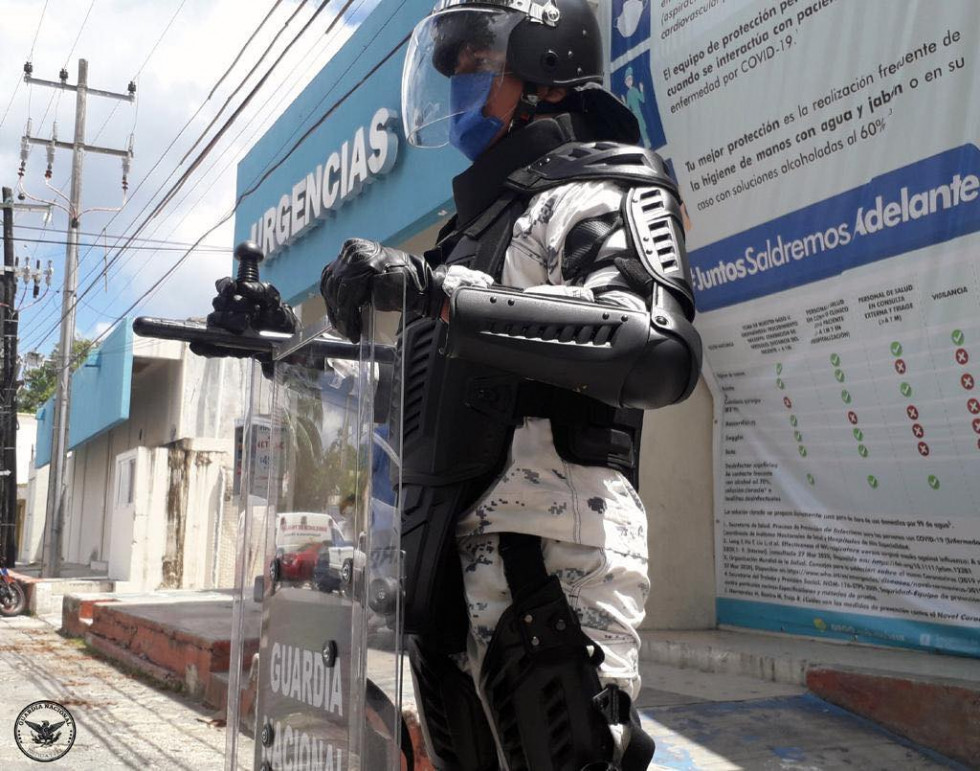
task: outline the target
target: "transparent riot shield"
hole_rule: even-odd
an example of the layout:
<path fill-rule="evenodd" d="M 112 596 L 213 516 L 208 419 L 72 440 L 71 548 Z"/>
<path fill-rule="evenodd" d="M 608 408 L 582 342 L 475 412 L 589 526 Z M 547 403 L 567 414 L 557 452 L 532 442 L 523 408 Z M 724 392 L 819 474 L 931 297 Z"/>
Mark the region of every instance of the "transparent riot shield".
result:
<path fill-rule="evenodd" d="M 239 545 L 229 684 L 226 769 L 400 771 L 402 767 L 401 702 L 401 557 L 399 541 L 400 429 L 391 423 L 401 411 L 390 407 L 399 400 L 393 341 L 397 318 L 365 310 L 362 342 L 356 346 L 331 336 L 321 323 L 276 346 L 273 366 L 254 364 L 250 407 L 242 433 L 243 473 L 239 486 Z"/>

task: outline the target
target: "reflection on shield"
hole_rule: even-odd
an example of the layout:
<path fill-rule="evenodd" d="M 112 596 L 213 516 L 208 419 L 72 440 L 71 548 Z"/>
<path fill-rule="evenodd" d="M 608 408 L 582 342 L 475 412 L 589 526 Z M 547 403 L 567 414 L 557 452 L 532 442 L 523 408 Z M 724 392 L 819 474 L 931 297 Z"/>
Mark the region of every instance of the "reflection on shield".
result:
<path fill-rule="evenodd" d="M 281 769 L 325 768 L 394 771 L 404 768 L 400 714 L 402 605 L 400 529 L 400 429 L 390 423 L 401 411 L 389 407 L 400 400 L 393 340 L 398 320 L 365 308 L 363 340 L 355 346 L 328 335 L 325 323 L 303 331 L 277 348 L 273 380 L 267 380 L 255 364 L 245 433 L 256 432 L 257 441 L 244 437 L 245 473 L 260 478 L 263 484 L 245 483 L 241 517 L 229 693 L 228 768 Z M 242 621 L 246 604 L 261 601 L 260 639 L 247 640 Z M 255 734 L 255 757 L 244 757 L 237 740 L 241 731 Z M 258 455 L 272 459 L 270 469 L 258 469 Z M 272 451 L 261 453 L 264 442 Z"/>

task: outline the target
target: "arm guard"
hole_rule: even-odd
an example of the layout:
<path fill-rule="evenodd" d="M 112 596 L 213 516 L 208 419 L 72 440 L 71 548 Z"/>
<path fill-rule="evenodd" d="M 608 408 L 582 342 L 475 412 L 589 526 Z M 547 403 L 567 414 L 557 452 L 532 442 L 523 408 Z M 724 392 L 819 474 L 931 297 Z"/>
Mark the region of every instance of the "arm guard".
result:
<path fill-rule="evenodd" d="M 451 300 L 451 319 L 445 353 L 486 365 L 530 379 L 579 392 L 616 407 L 651 409 L 676 403 L 686 398 L 696 386 L 701 364 L 701 339 L 682 312 L 655 307 L 651 313 L 507 290 L 465 288 L 455 292 Z"/>

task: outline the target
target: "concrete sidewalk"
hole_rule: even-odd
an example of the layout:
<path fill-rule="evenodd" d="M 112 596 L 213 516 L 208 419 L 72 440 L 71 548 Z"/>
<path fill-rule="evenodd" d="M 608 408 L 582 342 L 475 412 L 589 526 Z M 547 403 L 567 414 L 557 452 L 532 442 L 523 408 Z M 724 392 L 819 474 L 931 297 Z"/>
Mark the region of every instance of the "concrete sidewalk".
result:
<path fill-rule="evenodd" d="M 838 769 L 855 768 L 864 771 L 924 771 L 928 769 L 965 769 L 969 768 L 884 730 L 875 724 L 817 698 L 798 685 L 779 683 L 738 675 L 710 673 L 645 662 L 641 666 L 644 685 L 638 705 L 644 727 L 655 738 L 657 749 L 652 768 L 691 771 Z"/>
<path fill-rule="evenodd" d="M 937 748 L 971 765 L 980 758 L 975 746 L 980 737 L 980 664 L 974 660 L 745 632 L 645 632 L 641 656 L 644 686 L 638 705 L 645 724 L 658 741 L 657 767 L 682 769 L 831 768 L 894 769 L 967 768 L 936 752 Z M 168 592 L 139 595 L 97 594 L 66 598 L 64 626 L 84 635 L 90 646 L 163 683 L 178 684 L 219 711 L 226 701 L 231 599 L 223 592 Z M 257 644 L 260 607 L 252 604 L 247 615 L 248 637 Z M 841 703 L 864 716 L 884 715 L 877 721 L 901 733 L 904 737 L 827 702 Z M 930 712 L 916 724 L 917 713 Z"/>
<path fill-rule="evenodd" d="M 51 767 L 81 771 L 105 771 L 115 769 L 166 769 L 176 771 L 196 771 L 222 768 L 226 735 L 223 722 L 210 710 L 176 692 L 163 690 L 91 654 L 77 641 L 65 639 L 40 618 L 24 616 L 0 620 L 0 768 L 6 771 L 36 771 L 39 764 L 23 755 L 14 743 L 13 724 L 20 709 L 39 699 L 57 700 L 71 712 L 77 724 L 77 735 L 74 746 L 64 758 L 50 763 Z M 251 740 L 243 736 L 246 754 L 251 755 Z"/>
<path fill-rule="evenodd" d="M 642 634 L 641 659 L 708 673 L 749 676 L 767 681 L 800 685 L 831 704 L 842 707 L 902 736 L 965 763 L 980 766 L 980 660 L 906 650 L 809 639 L 786 635 L 717 630 L 684 632 L 654 632 Z"/>

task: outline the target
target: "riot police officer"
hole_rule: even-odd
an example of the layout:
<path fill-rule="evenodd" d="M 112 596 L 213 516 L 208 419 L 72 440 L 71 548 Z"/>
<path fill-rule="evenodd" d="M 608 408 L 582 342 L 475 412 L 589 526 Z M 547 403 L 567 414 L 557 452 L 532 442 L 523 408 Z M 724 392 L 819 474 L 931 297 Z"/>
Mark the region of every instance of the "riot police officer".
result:
<path fill-rule="evenodd" d="M 406 308 L 399 341 L 404 371 L 402 537 L 407 566 L 406 623 L 414 681 L 429 752 L 437 769 L 564 771 L 647 768 L 654 749 L 630 703 L 639 691 L 637 631 L 648 591 L 645 512 L 636 492 L 642 410 L 678 403 L 694 390 L 701 363 L 678 192 L 658 155 L 636 146 L 641 138 L 634 116 L 603 88 L 600 29 L 586 0 L 443 0 L 414 30 L 403 73 L 403 118 L 408 141 L 419 148 L 452 144 L 474 162 L 453 184 L 456 212 L 431 251 L 419 257 L 361 239 L 350 240 L 323 272 L 320 288 L 335 327 L 353 341 L 360 337 L 361 306 Z"/>

